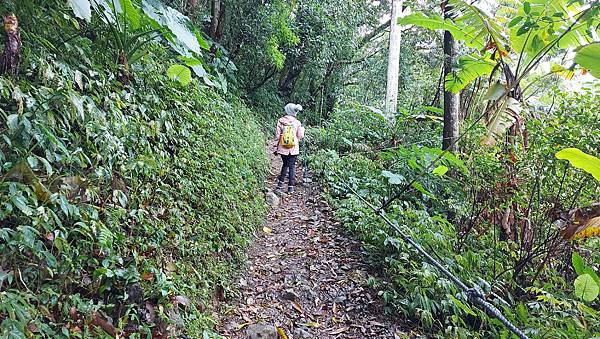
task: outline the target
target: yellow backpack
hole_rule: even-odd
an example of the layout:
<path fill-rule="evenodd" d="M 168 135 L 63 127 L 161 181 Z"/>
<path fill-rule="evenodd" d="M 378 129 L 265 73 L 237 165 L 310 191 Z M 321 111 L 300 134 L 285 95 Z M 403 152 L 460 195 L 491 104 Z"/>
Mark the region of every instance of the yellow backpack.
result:
<path fill-rule="evenodd" d="M 291 125 L 285 125 L 282 130 L 280 144 L 281 145 L 285 148 L 290 149 L 290 148 L 294 148 L 296 144 L 296 135 L 294 127 Z"/>

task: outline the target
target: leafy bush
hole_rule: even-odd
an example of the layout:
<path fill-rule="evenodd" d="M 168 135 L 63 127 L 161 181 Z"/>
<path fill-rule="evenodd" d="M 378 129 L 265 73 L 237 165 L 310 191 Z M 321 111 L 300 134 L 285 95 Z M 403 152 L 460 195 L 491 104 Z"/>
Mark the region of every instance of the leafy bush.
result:
<path fill-rule="evenodd" d="M 510 142 L 491 148 L 481 148 L 478 143 L 485 132 L 483 128 L 472 130 L 462 144 L 465 151 L 459 158 L 452 155 L 444 156 L 433 167 L 431 162 L 441 154 L 441 150 L 418 145 L 401 145 L 391 149 L 379 150 L 383 142 L 364 124 L 354 124 L 355 142 L 373 146 L 366 152 L 338 143 L 318 143 L 322 150 L 314 150 L 310 158 L 313 168 L 319 169 L 328 198 L 336 211 L 336 216 L 360 237 L 374 264 L 386 273 L 385 281 L 374 281 L 392 311 L 399 312 L 431 335 L 462 337 L 508 337 L 508 332 L 497 320 L 468 305 L 466 296 L 395 234 L 352 190 L 378 207 L 416 177 L 416 184 L 386 211 L 388 217 L 398 222 L 403 230 L 470 286 L 479 285 L 493 302 L 511 320 L 533 337 L 584 338 L 597 335 L 600 330 L 597 298 L 590 280 L 598 270 L 597 239 L 565 240 L 561 234 L 559 214 L 590 205 L 597 197 L 597 184 L 589 174 L 571 168 L 566 161 L 556 159 L 555 152 L 574 145 L 591 154 L 600 147 L 593 135 L 599 128 L 597 118 L 597 96 L 589 94 L 565 97 L 556 103 L 556 109 L 542 118 L 534 117 L 528 122 L 526 142 Z M 571 253 L 575 248 L 580 252 L 588 268 L 584 273 L 582 263 L 576 276 L 571 261 Z M 529 207 L 532 233 L 524 238 L 528 231 L 520 221 Z M 321 134 L 345 135 L 332 122 Z M 413 129 L 421 128 L 407 123 L 411 116 L 406 114 L 398 123 Z M 501 218 L 508 210 L 513 216 L 507 223 Z M 517 229 L 514 239 L 507 235 L 509 229 Z M 351 153 L 338 156 L 339 150 Z"/>
<path fill-rule="evenodd" d="M 165 75 L 173 54 L 156 44 L 149 45 L 145 56 L 134 65 L 136 76 L 131 87 L 120 88 L 110 68 L 94 57 L 88 38 L 77 37 L 61 46 L 61 57 L 35 40 L 29 40 L 19 78 L 0 77 L 0 166 L 0 311 L 1 333 L 14 337 L 96 337 L 109 335 L 113 332 L 172 335 L 183 332 L 197 338 L 214 323 L 205 310 L 227 290 L 228 279 L 235 271 L 253 229 L 261 223 L 265 210 L 261 190 L 267 162 L 263 146 L 264 138 L 250 111 L 235 97 L 223 98 L 195 81 L 183 88 Z"/>

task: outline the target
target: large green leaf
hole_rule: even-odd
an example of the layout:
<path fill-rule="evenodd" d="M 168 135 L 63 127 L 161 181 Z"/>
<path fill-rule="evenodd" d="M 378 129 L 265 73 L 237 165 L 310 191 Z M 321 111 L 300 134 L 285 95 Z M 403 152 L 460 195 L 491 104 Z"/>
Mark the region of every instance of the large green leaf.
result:
<path fill-rule="evenodd" d="M 396 185 L 402 184 L 405 180 L 405 179 L 402 175 L 394 173 L 387 171 L 382 171 L 382 176 L 388 178 L 389 184 Z"/>
<path fill-rule="evenodd" d="M 598 297 L 599 287 L 590 274 L 582 274 L 576 278 L 574 283 L 575 291 L 575 295 L 581 299 L 585 301 L 590 302 L 594 300 Z"/>
<path fill-rule="evenodd" d="M 577 51 L 574 61 L 582 67 L 590 71 L 593 76 L 600 79 L 600 42 L 597 42 L 584 46 Z"/>
<path fill-rule="evenodd" d="M 149 17 L 153 19 L 161 25 L 168 28 L 172 34 L 167 37 L 172 46 L 179 54 L 190 57 L 193 56 L 192 53 L 201 54 L 203 49 L 207 47 L 206 41 L 199 41 L 200 36 L 197 32 L 191 20 L 180 12 L 170 7 L 163 4 L 157 0 L 143 0 L 142 5 L 143 10 Z"/>
<path fill-rule="evenodd" d="M 462 30 L 466 37 L 474 36 L 473 41 L 477 41 L 484 46 L 488 46 L 493 47 L 489 44 L 491 43 L 503 53 L 507 53 L 509 49 L 509 39 L 504 27 L 499 24 L 498 20 L 494 17 L 489 16 L 486 12 L 470 2 L 459 0 L 449 0 L 448 4 L 451 6 L 451 14 L 456 17 L 455 22 L 463 28 Z"/>
<path fill-rule="evenodd" d="M 184 86 L 188 85 L 191 81 L 191 72 L 189 68 L 183 65 L 172 65 L 167 71 L 167 73 L 168 77 L 180 83 Z"/>
<path fill-rule="evenodd" d="M 600 181 L 600 159 L 594 156 L 587 154 L 580 150 L 576 148 L 566 148 L 556 153 L 556 158 L 561 159 L 567 160 L 575 167 L 583 170 L 591 174 L 596 180 Z"/>
<path fill-rule="evenodd" d="M 445 19 L 440 16 L 435 14 L 428 16 L 420 12 L 417 12 L 399 19 L 398 22 L 401 25 L 415 25 L 426 29 L 435 30 L 442 30 L 449 31 L 455 39 L 463 41 L 470 47 L 474 47 L 479 49 L 483 47 L 485 43 L 483 39 L 475 34 L 466 32 L 466 30 L 449 19 Z"/>
<path fill-rule="evenodd" d="M 72 9 L 76 17 L 86 20 L 88 22 L 90 22 L 92 13 L 91 10 L 91 4 L 89 0 L 68 0 L 68 2 Z"/>
<path fill-rule="evenodd" d="M 449 92 L 458 93 L 474 80 L 481 76 L 490 74 L 494 68 L 496 63 L 491 60 L 478 57 L 471 55 L 467 55 L 459 58 L 457 67 L 445 77 L 445 87 Z"/>
<path fill-rule="evenodd" d="M 118 0 L 122 11 L 129 22 L 130 28 L 136 29 L 140 27 L 141 23 L 140 14 L 139 10 L 132 2 L 132 0 Z"/>
<path fill-rule="evenodd" d="M 447 166 L 441 165 L 437 167 L 432 171 L 432 174 L 439 176 L 443 176 L 447 173 L 449 169 Z"/>
<path fill-rule="evenodd" d="M 577 252 L 573 252 L 572 255 L 572 261 L 573 267 L 576 273 L 579 274 L 583 274 L 583 272 L 585 268 L 585 264 L 583 259 Z"/>

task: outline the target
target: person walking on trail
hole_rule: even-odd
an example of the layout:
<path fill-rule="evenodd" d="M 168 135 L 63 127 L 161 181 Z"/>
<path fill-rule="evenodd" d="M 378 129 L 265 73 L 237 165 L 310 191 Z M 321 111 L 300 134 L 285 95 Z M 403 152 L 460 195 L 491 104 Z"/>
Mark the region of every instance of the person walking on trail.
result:
<path fill-rule="evenodd" d="M 294 103 L 290 103 L 285 106 L 285 111 L 286 115 L 278 119 L 276 131 L 277 147 L 275 153 L 281 155 L 283 164 L 278 180 L 276 190 L 281 192 L 283 189 L 284 181 L 289 171 L 288 193 L 293 193 L 295 190 L 296 173 L 295 166 L 299 153 L 299 141 L 304 138 L 304 128 L 301 123 L 296 117 L 299 112 L 303 110 L 303 106 Z"/>

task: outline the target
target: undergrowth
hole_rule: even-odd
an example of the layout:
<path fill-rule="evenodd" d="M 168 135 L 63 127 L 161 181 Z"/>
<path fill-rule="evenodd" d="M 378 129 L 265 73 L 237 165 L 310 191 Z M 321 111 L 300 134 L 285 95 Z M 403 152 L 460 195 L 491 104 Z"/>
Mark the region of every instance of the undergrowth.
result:
<path fill-rule="evenodd" d="M 478 145 L 482 131 L 475 128 L 463 142 L 463 151 L 456 155 L 446 154 L 433 166 L 429 165 L 442 152 L 439 148 L 410 143 L 394 145 L 389 139 L 432 139 L 441 134 L 441 125 L 425 121 L 420 122 L 408 121 L 409 116 L 399 117 L 399 138 L 390 128 L 387 135 L 373 135 L 373 113 L 370 109 L 352 110 L 353 116 L 339 112 L 320 133 L 316 133 L 309 149 L 310 164 L 324 186 L 325 196 L 334 208 L 336 217 L 361 239 L 373 265 L 386 273 L 384 281 L 371 280 L 388 305 L 388 311 L 398 313 L 410 321 L 413 327 L 432 337 L 511 337 L 498 320 L 471 306 L 463 292 L 402 240 L 355 192 L 378 208 L 414 178 L 417 182 L 386 210 L 386 215 L 400 225 L 401 229 L 468 285 L 477 285 L 508 318 L 532 337 L 585 338 L 598 335 L 600 331 L 600 316 L 597 311 L 598 301 L 586 301 L 576 297 L 573 288 L 574 272 L 571 263 L 571 252 L 579 252 L 589 266 L 598 271 L 598 239 L 563 240 L 559 232 L 557 210 L 587 206 L 597 199 L 598 186 L 588 174 L 574 170 L 553 156 L 558 150 L 575 145 L 588 153 L 598 149 L 597 140 L 589 139 L 598 128 L 595 97 L 589 94 L 562 99 L 556 110 L 544 119 L 531 119 L 527 127 L 529 132 L 526 149 L 522 144 L 485 148 Z M 509 238 L 510 224 L 501 222 L 509 210 L 517 221 L 528 206 L 535 206 L 530 213 L 531 227 L 535 230 L 531 238 Z M 522 223 L 513 222 L 524 233 Z"/>
<path fill-rule="evenodd" d="M 165 76 L 171 53 L 159 44 L 148 45 L 146 54 L 134 68 L 135 78 L 133 85 L 123 88 L 116 80 L 111 66 L 96 58 L 88 39 L 81 37 L 63 45 L 59 56 L 39 43 L 28 40 L 20 77 L 0 77 L 0 165 L 0 333 L 11 338 L 42 337 L 98 337 L 114 335 L 114 331 L 135 336 L 186 334 L 197 339 L 214 325 L 210 310 L 229 290 L 229 280 L 239 264 L 251 233 L 262 222 L 265 210 L 261 192 L 267 161 L 264 149 L 264 137 L 250 110 L 234 97 L 223 97 L 195 81 L 185 88 Z"/>

